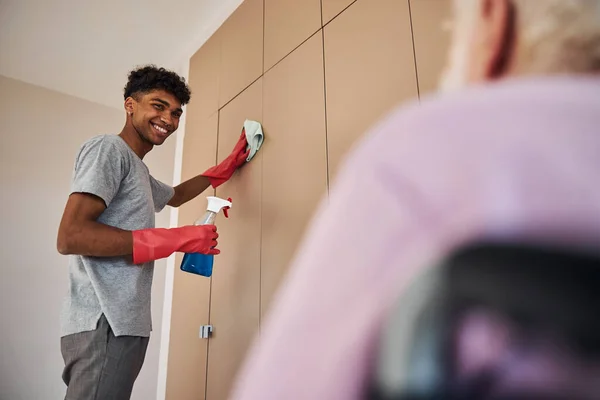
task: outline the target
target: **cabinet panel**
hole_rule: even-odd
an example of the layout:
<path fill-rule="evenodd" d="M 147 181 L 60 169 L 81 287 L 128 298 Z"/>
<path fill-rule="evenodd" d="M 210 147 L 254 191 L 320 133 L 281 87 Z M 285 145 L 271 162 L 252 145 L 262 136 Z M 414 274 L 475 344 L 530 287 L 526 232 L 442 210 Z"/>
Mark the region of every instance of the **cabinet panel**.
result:
<path fill-rule="evenodd" d="M 233 205 L 228 220 L 220 213 L 216 221 L 219 234 L 219 247 L 222 253 L 215 257 L 212 281 L 210 322 L 214 329 L 213 334 L 209 341 L 207 387 L 207 399 L 226 399 L 233 380 L 251 342 L 258 330 L 259 320 L 260 282 L 262 153 L 260 150 L 251 161 L 236 172 L 230 181 L 217 188 L 216 195 L 224 199 L 231 197 Z M 238 140 L 245 118 L 262 122 L 262 78 L 242 93 L 220 111 L 218 154 L 219 161 L 228 156 Z"/>
<path fill-rule="evenodd" d="M 203 116 L 198 112 L 199 104 L 191 101 L 186 110 L 186 129 L 184 141 L 182 163 L 181 182 L 196 176 L 215 164 L 216 160 L 217 140 L 218 114 L 217 111 L 208 116 Z M 194 86 L 191 86 L 192 90 L 196 90 Z"/>
<path fill-rule="evenodd" d="M 192 97 L 188 108 L 193 107 L 194 115 L 198 117 L 207 117 L 215 113 L 219 107 L 219 76 L 221 47 L 220 32 L 216 31 L 190 59 L 189 73 L 190 79 L 189 83 L 192 90 Z"/>
<path fill-rule="evenodd" d="M 322 13 L 323 23 L 326 24 L 330 21 L 351 4 L 357 0 L 322 0 Z"/>
<path fill-rule="evenodd" d="M 330 180 L 334 177 L 341 160 L 354 143 L 373 124 L 395 105 L 402 100 L 417 98 L 416 78 L 408 6 L 407 1 L 389 0 L 371 0 L 356 2 L 324 28 L 327 106 L 328 150 Z"/>
<path fill-rule="evenodd" d="M 327 176 L 322 36 L 319 32 L 264 75 L 263 114 L 266 140 L 263 146 L 262 237 L 261 309 L 263 315 L 289 263 L 320 198 L 326 193 Z"/>
<path fill-rule="evenodd" d="M 445 28 L 446 23 L 451 21 L 452 16 L 452 0 L 410 0 L 411 11 L 415 49 L 420 95 L 427 94 L 436 91 L 440 80 L 441 74 L 446 63 L 450 44 L 450 30 Z"/>
<path fill-rule="evenodd" d="M 217 32 L 221 37 L 221 50 L 219 92 L 219 107 L 223 106 L 261 76 L 263 69 L 263 0 L 245 0 L 224 23 Z"/>
<path fill-rule="evenodd" d="M 265 36 L 264 40 L 265 64 L 265 71 L 269 69 L 299 45 L 313 34 L 321 28 L 321 0 L 265 0 Z"/>
<path fill-rule="evenodd" d="M 205 392 L 208 341 L 199 338 L 199 327 L 209 323 L 210 279 L 180 271 L 182 254 L 178 253 L 176 259 L 173 289 L 167 383 L 166 399 L 189 400 L 205 399 Z M 187 117 L 182 169 L 182 180 L 188 179 L 203 172 L 206 168 L 214 165 L 216 152 L 218 113 L 203 118 L 194 113 L 193 105 Z M 205 195 L 212 190 L 207 190 L 204 194 L 185 204 L 179 210 L 179 226 L 191 224 L 202 214 L 206 207 Z"/>

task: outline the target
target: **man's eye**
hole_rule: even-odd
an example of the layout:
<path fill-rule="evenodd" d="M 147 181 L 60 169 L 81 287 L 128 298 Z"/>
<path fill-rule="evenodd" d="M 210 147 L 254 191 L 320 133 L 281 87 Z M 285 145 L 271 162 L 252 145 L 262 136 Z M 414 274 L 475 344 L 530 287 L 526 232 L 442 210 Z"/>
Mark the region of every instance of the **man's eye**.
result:
<path fill-rule="evenodd" d="M 162 110 L 163 108 L 163 106 L 158 104 L 154 104 L 154 107 L 159 110 Z"/>

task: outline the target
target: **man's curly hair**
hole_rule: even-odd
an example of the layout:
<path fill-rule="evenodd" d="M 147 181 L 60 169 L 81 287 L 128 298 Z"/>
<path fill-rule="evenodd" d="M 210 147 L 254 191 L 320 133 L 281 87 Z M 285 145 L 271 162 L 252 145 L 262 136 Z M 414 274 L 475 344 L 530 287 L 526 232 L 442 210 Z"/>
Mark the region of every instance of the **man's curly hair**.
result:
<path fill-rule="evenodd" d="M 184 105 L 190 101 L 191 96 L 191 92 L 184 79 L 177 74 L 164 68 L 159 68 L 154 65 L 147 65 L 129 72 L 128 81 L 124 89 L 124 98 L 132 97 L 136 98 L 136 95 L 140 94 L 147 93 L 153 90 L 164 90 L 172 94 Z"/>

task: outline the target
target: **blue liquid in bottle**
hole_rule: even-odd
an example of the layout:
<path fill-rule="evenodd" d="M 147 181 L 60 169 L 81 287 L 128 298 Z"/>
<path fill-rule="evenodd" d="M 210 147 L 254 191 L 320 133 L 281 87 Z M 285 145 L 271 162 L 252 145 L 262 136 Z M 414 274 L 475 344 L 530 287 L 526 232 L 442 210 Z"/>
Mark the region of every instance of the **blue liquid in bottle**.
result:
<path fill-rule="evenodd" d="M 198 253 L 186 253 L 183 258 L 180 268 L 183 271 L 207 277 L 209 277 L 212 275 L 214 256 Z"/>
<path fill-rule="evenodd" d="M 212 276 L 213 269 L 214 255 L 197 253 L 186 253 L 183 258 L 180 268 L 183 271 L 207 277 Z M 209 205 L 204 216 L 196 221 L 194 225 L 213 225 L 217 214 L 225 207 L 231 206 L 230 199 L 227 201 L 214 197 L 208 197 Z"/>

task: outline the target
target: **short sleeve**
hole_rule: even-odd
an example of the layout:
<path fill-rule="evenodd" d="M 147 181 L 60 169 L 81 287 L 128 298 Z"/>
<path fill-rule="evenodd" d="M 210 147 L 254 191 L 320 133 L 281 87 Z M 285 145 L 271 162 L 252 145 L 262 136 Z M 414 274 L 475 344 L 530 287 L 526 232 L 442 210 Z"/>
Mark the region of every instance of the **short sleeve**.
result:
<path fill-rule="evenodd" d="M 118 149 L 116 145 L 105 137 L 96 137 L 85 143 L 81 148 L 76 159 L 71 187 L 71 193 L 88 193 L 100 197 L 108 207 L 118 191 L 125 171 L 125 161 L 122 152 Z"/>
<path fill-rule="evenodd" d="M 155 212 L 160 212 L 164 208 L 174 195 L 174 188 L 158 180 L 151 176 L 150 175 L 150 180 L 155 210 Z"/>

